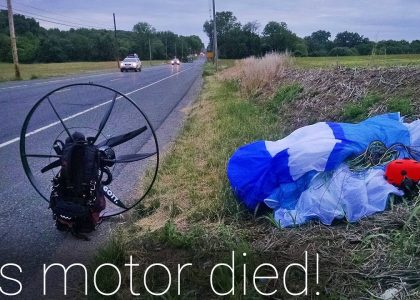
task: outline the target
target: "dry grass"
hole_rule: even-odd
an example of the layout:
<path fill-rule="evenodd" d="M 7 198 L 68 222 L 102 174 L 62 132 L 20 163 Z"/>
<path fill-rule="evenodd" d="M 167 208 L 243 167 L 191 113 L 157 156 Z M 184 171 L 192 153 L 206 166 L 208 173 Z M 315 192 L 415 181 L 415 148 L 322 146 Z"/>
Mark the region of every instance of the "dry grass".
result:
<path fill-rule="evenodd" d="M 233 80 L 238 81 L 242 92 L 249 97 L 259 96 L 267 91 L 271 90 L 273 86 L 276 86 L 280 80 L 284 77 L 293 60 L 291 56 L 287 53 L 283 54 L 275 53 L 270 53 L 261 58 L 251 57 L 241 60 L 236 61 L 234 66 L 224 71 L 219 77 L 222 80 Z"/>

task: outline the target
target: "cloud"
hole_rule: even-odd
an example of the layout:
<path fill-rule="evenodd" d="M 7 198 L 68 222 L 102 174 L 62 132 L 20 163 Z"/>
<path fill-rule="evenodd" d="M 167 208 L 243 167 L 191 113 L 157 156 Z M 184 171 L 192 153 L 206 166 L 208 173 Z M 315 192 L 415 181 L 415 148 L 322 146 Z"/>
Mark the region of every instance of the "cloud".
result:
<path fill-rule="evenodd" d="M 303 37 L 317 30 L 322 29 L 330 31 L 334 37 L 336 33 L 346 30 L 357 32 L 373 40 L 390 39 L 404 39 L 409 40 L 420 39 L 419 33 L 420 23 L 420 0 L 386 0 L 380 1 L 356 0 L 350 1 L 342 0 L 216 0 L 216 11 L 231 10 L 241 23 L 256 20 L 263 26 L 270 21 L 285 21 L 292 31 Z M 116 13 L 117 25 L 119 29 L 130 30 L 138 21 L 151 23 L 157 30 L 170 30 L 176 33 L 186 35 L 198 34 L 205 42 L 209 41 L 202 30 L 203 23 L 210 18 L 211 0 L 122 0 L 116 1 L 86 0 L 74 0 L 70 1 L 60 0 L 14 0 L 15 7 L 40 14 L 57 18 L 57 13 L 68 18 L 62 18 L 63 22 L 81 20 L 85 23 L 99 26 L 112 27 L 112 13 Z M 47 22 L 40 22 L 44 27 L 61 27 Z M 25 5 L 29 5 L 40 10 L 35 10 Z"/>

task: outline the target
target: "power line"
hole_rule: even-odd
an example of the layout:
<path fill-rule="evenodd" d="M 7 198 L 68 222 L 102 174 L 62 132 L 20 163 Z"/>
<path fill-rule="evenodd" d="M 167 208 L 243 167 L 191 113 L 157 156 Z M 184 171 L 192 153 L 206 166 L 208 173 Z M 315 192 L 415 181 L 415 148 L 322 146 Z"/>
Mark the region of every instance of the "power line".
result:
<path fill-rule="evenodd" d="M 90 28 L 111 30 L 111 28 L 102 28 L 97 26 L 85 24 L 78 23 L 74 22 L 66 21 L 68 23 L 63 23 L 61 20 L 54 18 L 23 10 L 18 9 L 14 9 L 14 10 L 27 17 L 46 22 L 65 26 L 72 27 L 86 28 L 86 27 Z M 0 6 L 6 8 L 5 6 L 1 5 Z"/>
<path fill-rule="evenodd" d="M 83 19 L 70 16 L 69 16 L 48 10 L 36 7 L 26 4 L 20 2 L 15 0 L 14 2 L 19 5 L 29 8 L 35 9 L 35 10 L 43 12 L 47 12 L 47 13 L 61 17 L 68 18 L 66 19 L 71 19 L 80 21 L 85 22 L 83 21 L 87 21 Z M 103 23 L 99 25 L 101 25 L 105 26 Z M 72 22 L 71 20 L 70 22 Z"/>
<path fill-rule="evenodd" d="M 69 26 L 87 27 L 99 29 L 104 29 L 111 30 L 111 28 L 103 28 L 98 26 L 86 24 L 78 23 L 75 22 L 58 19 L 51 17 L 35 13 L 19 9 L 15 9 L 15 11 L 16 11 L 29 14 L 30 16 L 35 18 L 38 17 L 43 18 L 43 21 L 47 21 L 49 20 L 44 20 L 45 18 L 55 21 L 51 23 L 58 22 L 58 24 Z M 67 23 L 62 23 L 65 22 Z"/>

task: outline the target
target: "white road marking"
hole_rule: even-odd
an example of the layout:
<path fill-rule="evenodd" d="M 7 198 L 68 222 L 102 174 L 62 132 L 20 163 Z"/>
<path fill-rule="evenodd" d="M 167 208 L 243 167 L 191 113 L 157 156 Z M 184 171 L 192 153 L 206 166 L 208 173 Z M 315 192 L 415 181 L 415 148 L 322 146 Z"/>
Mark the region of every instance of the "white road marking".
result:
<path fill-rule="evenodd" d="M 110 81 L 110 82 L 120 80 L 123 78 L 116 78 L 111 80 Z"/>
<path fill-rule="evenodd" d="M 110 73 L 105 73 L 90 75 L 75 77 L 73 77 L 61 79 L 52 80 L 39 82 L 33 82 L 30 84 L 15 85 L 7 87 L 4 87 L 0 88 L 0 90 L 12 89 L 24 87 L 28 87 L 36 85 L 44 85 L 46 84 L 59 82 L 68 81 L 85 78 L 96 77 L 104 76 L 112 74 L 114 74 L 114 72 L 108 72 Z M 144 68 L 146 69 L 142 71 L 149 71 L 153 69 L 150 67 L 148 68 Z M 159 66 L 154 66 L 154 68 L 160 67 L 162 65 L 157 65 Z"/>
<path fill-rule="evenodd" d="M 189 68 L 181 71 L 161 79 L 145 86 L 127 93 L 124 94 L 127 95 L 127 96 L 152 86 L 170 78 L 176 76 L 193 68 L 194 67 Z M 109 100 L 104 102 L 87 109 L 72 115 L 62 119 L 64 120 L 62 121 L 66 121 L 77 117 L 91 111 L 103 106 L 113 101 Z M 58 124 L 60 124 L 60 120 L 52 123 L 37 129 L 33 131 L 26 134 L 25 137 L 27 137 L 45 130 Z M 19 141 L 21 137 L 17 137 L 15 138 L 0 144 L 0 148 L 2 148 L 6 146 Z M 120 96 L 115 99 L 119 99 L 123 97 L 122 96 Z"/>

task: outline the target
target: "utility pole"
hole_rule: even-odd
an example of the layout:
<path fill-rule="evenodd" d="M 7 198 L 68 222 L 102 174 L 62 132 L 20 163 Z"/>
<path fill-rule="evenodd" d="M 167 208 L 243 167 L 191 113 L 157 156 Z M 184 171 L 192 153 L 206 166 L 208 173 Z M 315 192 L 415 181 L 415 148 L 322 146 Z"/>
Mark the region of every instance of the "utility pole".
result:
<path fill-rule="evenodd" d="M 117 68 L 120 68 L 119 55 L 119 46 L 117 38 L 116 24 L 115 13 L 113 13 L 114 30 L 114 34 L 116 46 L 116 53 L 115 53 L 117 64 Z"/>
<path fill-rule="evenodd" d="M 181 53 L 181 60 L 184 56 L 184 51 L 183 42 L 181 39 L 181 44 L 182 48 Z"/>
<path fill-rule="evenodd" d="M 215 4 L 215 0 L 213 0 L 213 27 L 214 35 L 213 39 L 214 57 L 214 61 L 216 68 L 216 73 L 218 70 L 218 55 L 217 38 L 217 34 L 216 17 Z"/>
<path fill-rule="evenodd" d="M 166 50 L 165 48 L 166 51 L 166 60 L 168 60 L 168 46 L 167 35 L 165 40 Z"/>
<path fill-rule="evenodd" d="M 16 79 L 21 79 L 21 77 L 18 59 L 18 55 L 16 43 L 16 39 L 14 25 L 13 14 L 11 0 L 7 0 L 8 14 L 9 27 L 11 42 L 12 54 L 15 71 L 15 75 Z"/>
<path fill-rule="evenodd" d="M 152 57 L 151 44 L 150 38 L 148 39 L 149 43 L 149 60 L 151 66 Z"/>

